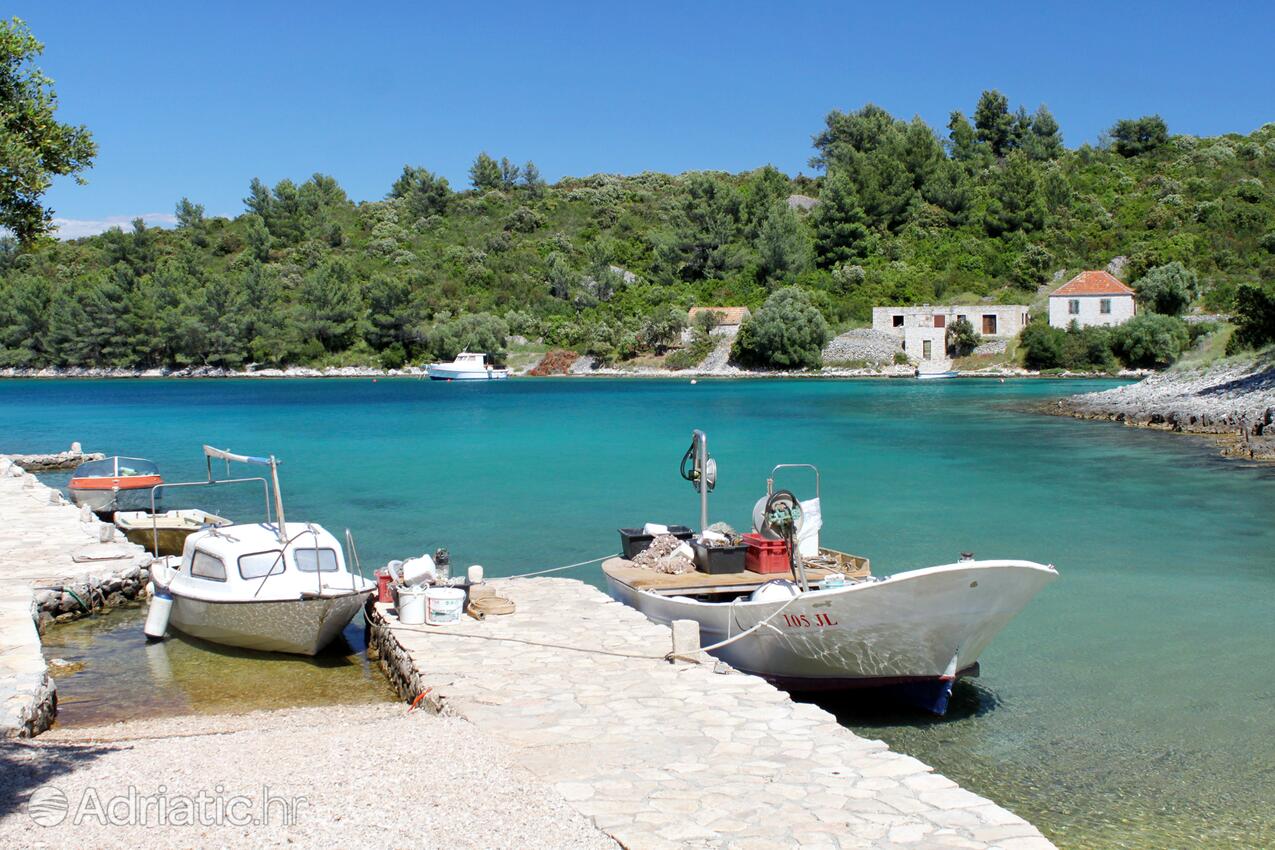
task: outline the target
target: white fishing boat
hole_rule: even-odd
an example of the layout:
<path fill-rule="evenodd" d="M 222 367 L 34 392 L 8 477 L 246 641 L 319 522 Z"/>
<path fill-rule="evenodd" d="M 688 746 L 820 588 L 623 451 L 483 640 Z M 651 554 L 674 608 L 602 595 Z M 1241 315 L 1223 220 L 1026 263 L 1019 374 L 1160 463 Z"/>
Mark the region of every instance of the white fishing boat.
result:
<path fill-rule="evenodd" d="M 168 627 L 207 641 L 255 650 L 314 655 L 331 642 L 354 617 L 376 586 L 348 568 L 343 548 L 333 535 L 315 523 L 290 523 L 285 520 L 275 458 L 247 457 L 204 446 L 209 465 L 209 481 L 164 487 L 262 482 L 266 498 L 266 516 L 264 522 L 213 527 L 188 534 L 181 557 L 157 560 L 152 566 L 153 596 L 145 627 L 147 637 L 160 638 Z M 271 479 L 213 479 L 212 458 L 270 466 Z M 273 488 L 275 517 L 269 516 Z M 347 530 L 346 541 L 353 552 L 352 540 Z"/>
<path fill-rule="evenodd" d="M 822 547 L 818 543 L 820 504 L 818 470 L 807 464 L 783 464 L 774 469 L 754 515 L 759 532 L 783 547 L 788 569 L 766 574 L 754 572 L 664 574 L 615 557 L 602 565 L 611 596 L 662 624 L 685 618 L 699 623 L 702 644 L 710 653 L 743 672 L 755 674 L 793 691 L 822 691 L 867 688 L 887 689 L 903 700 L 937 714 L 944 714 L 956 679 L 978 673 L 980 656 L 997 634 L 1048 584 L 1058 577 L 1055 567 L 1024 560 L 979 560 L 963 556 L 959 561 L 874 578 L 867 559 Z M 796 466 L 815 469 L 816 498 L 802 503 L 787 490 L 774 491 L 775 471 Z M 701 494 L 701 526 L 707 529 L 707 494 L 715 474 L 702 432 L 696 431 L 692 450 L 696 452 L 695 471 L 690 477 Z"/>
<path fill-rule="evenodd" d="M 959 373 L 953 370 L 948 370 L 932 372 L 925 372 L 918 370 L 915 376 L 917 380 L 927 380 L 950 379 L 958 377 Z"/>
<path fill-rule="evenodd" d="M 495 367 L 489 355 L 481 353 L 460 352 L 452 362 L 431 364 L 426 367 L 429 379 L 451 381 L 499 380 L 508 378 L 508 369 Z"/>

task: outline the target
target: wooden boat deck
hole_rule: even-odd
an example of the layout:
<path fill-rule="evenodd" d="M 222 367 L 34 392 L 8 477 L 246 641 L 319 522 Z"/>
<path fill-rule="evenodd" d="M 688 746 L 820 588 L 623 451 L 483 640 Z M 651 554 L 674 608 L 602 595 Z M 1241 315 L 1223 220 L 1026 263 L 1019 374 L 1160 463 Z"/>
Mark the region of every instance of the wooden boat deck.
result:
<path fill-rule="evenodd" d="M 604 573 L 611 578 L 637 590 L 645 590 L 661 595 L 696 595 L 749 593 L 771 580 L 797 580 L 791 570 L 775 573 L 758 573 L 745 570 L 738 573 L 710 574 L 697 571 L 680 574 L 667 574 L 637 565 L 629 560 L 617 557 L 605 561 L 602 566 Z M 806 569 L 807 579 L 812 582 L 821 581 L 834 572 L 840 572 L 851 579 L 867 578 L 871 574 L 869 559 L 825 549 L 821 551 L 830 567 L 808 565 Z"/>

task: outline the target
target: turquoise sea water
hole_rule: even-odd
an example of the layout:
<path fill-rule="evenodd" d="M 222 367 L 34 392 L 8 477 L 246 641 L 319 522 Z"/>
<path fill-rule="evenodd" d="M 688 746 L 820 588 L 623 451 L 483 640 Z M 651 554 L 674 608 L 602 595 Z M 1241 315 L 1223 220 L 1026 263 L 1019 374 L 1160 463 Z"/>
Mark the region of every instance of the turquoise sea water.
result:
<path fill-rule="evenodd" d="M 0 381 L 0 450 L 58 450 L 76 439 L 93 449 L 150 457 L 171 481 L 203 477 L 200 443 L 280 456 L 288 516 L 353 530 L 366 563 L 449 547 L 455 564 L 483 563 L 493 576 L 559 565 L 616 551 L 616 527 L 648 521 L 697 523 L 697 497 L 676 471 L 693 427 L 705 429 L 720 470 L 710 516 L 742 527 L 775 462 L 814 462 L 823 470 L 824 543 L 870 557 L 878 575 L 951 560 L 962 550 L 1055 563 L 1062 574 L 1000 637 L 983 657 L 983 678 L 959 690 L 953 712 L 943 722 L 829 702 L 855 731 L 879 737 L 1034 821 L 1062 847 L 1268 847 L 1275 843 L 1275 522 L 1275 470 L 1226 461 L 1205 441 L 1031 413 L 1037 402 L 1111 382 L 1012 381 L 1008 382 L 548 380 L 471 385 L 368 379 L 345 381 Z M 195 505 L 249 520 L 260 501 L 253 493 L 210 495 L 169 507 Z M 784 478 L 806 496 L 806 478 Z"/>

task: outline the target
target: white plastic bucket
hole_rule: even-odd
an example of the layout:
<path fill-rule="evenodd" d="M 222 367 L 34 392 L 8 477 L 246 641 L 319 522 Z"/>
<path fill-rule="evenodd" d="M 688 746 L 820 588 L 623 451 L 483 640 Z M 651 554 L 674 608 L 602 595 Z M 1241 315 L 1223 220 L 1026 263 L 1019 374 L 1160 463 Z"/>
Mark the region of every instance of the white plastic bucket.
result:
<path fill-rule="evenodd" d="M 463 590 L 459 588 L 439 587 L 426 590 L 426 622 L 431 625 L 447 625 L 459 622 L 462 610 L 465 594 Z"/>
<path fill-rule="evenodd" d="M 422 587 L 405 587 L 398 588 L 397 612 L 400 623 L 406 625 L 420 625 L 426 622 L 426 599 L 427 589 Z"/>

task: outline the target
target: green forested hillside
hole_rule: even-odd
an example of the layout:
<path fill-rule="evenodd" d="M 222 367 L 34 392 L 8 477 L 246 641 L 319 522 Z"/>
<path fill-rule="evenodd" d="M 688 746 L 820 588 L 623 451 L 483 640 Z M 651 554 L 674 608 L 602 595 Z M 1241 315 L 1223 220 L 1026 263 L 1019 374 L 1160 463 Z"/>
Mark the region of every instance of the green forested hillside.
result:
<path fill-rule="evenodd" d="M 1177 260 L 1199 277 L 1199 300 L 1208 309 L 1231 310 L 1240 284 L 1275 280 L 1275 123 L 1249 134 L 1208 138 L 1171 135 L 1157 117 L 1117 122 L 1103 146 L 1066 149 L 1048 110 L 1012 110 L 1001 95 L 987 92 L 968 121 L 959 111 L 941 132 L 870 105 L 852 113 L 833 112 L 814 138 L 811 166 L 819 176 L 791 178 L 767 166 L 748 173 L 598 175 L 544 184 L 534 167 L 480 155 L 463 190 L 417 166 L 387 177 L 385 199 L 353 204 L 333 176 L 245 187 L 245 212 L 232 220 L 206 217 L 198 204 L 182 199 L 174 231 L 142 227 L 70 242 L 4 243 L 0 252 L 0 366 L 62 365 L 140 367 L 194 365 L 400 363 L 453 354 L 461 346 L 497 348 L 507 332 L 620 360 L 661 346 L 677 334 L 685 308 L 696 303 L 756 306 L 781 285 L 801 286 L 834 329 L 868 319 L 873 304 L 936 302 L 981 297 L 1028 303 L 1056 270 L 1103 266 L 1116 254 L 1130 258 L 1123 277 L 1134 282 L 1151 268 Z"/>

